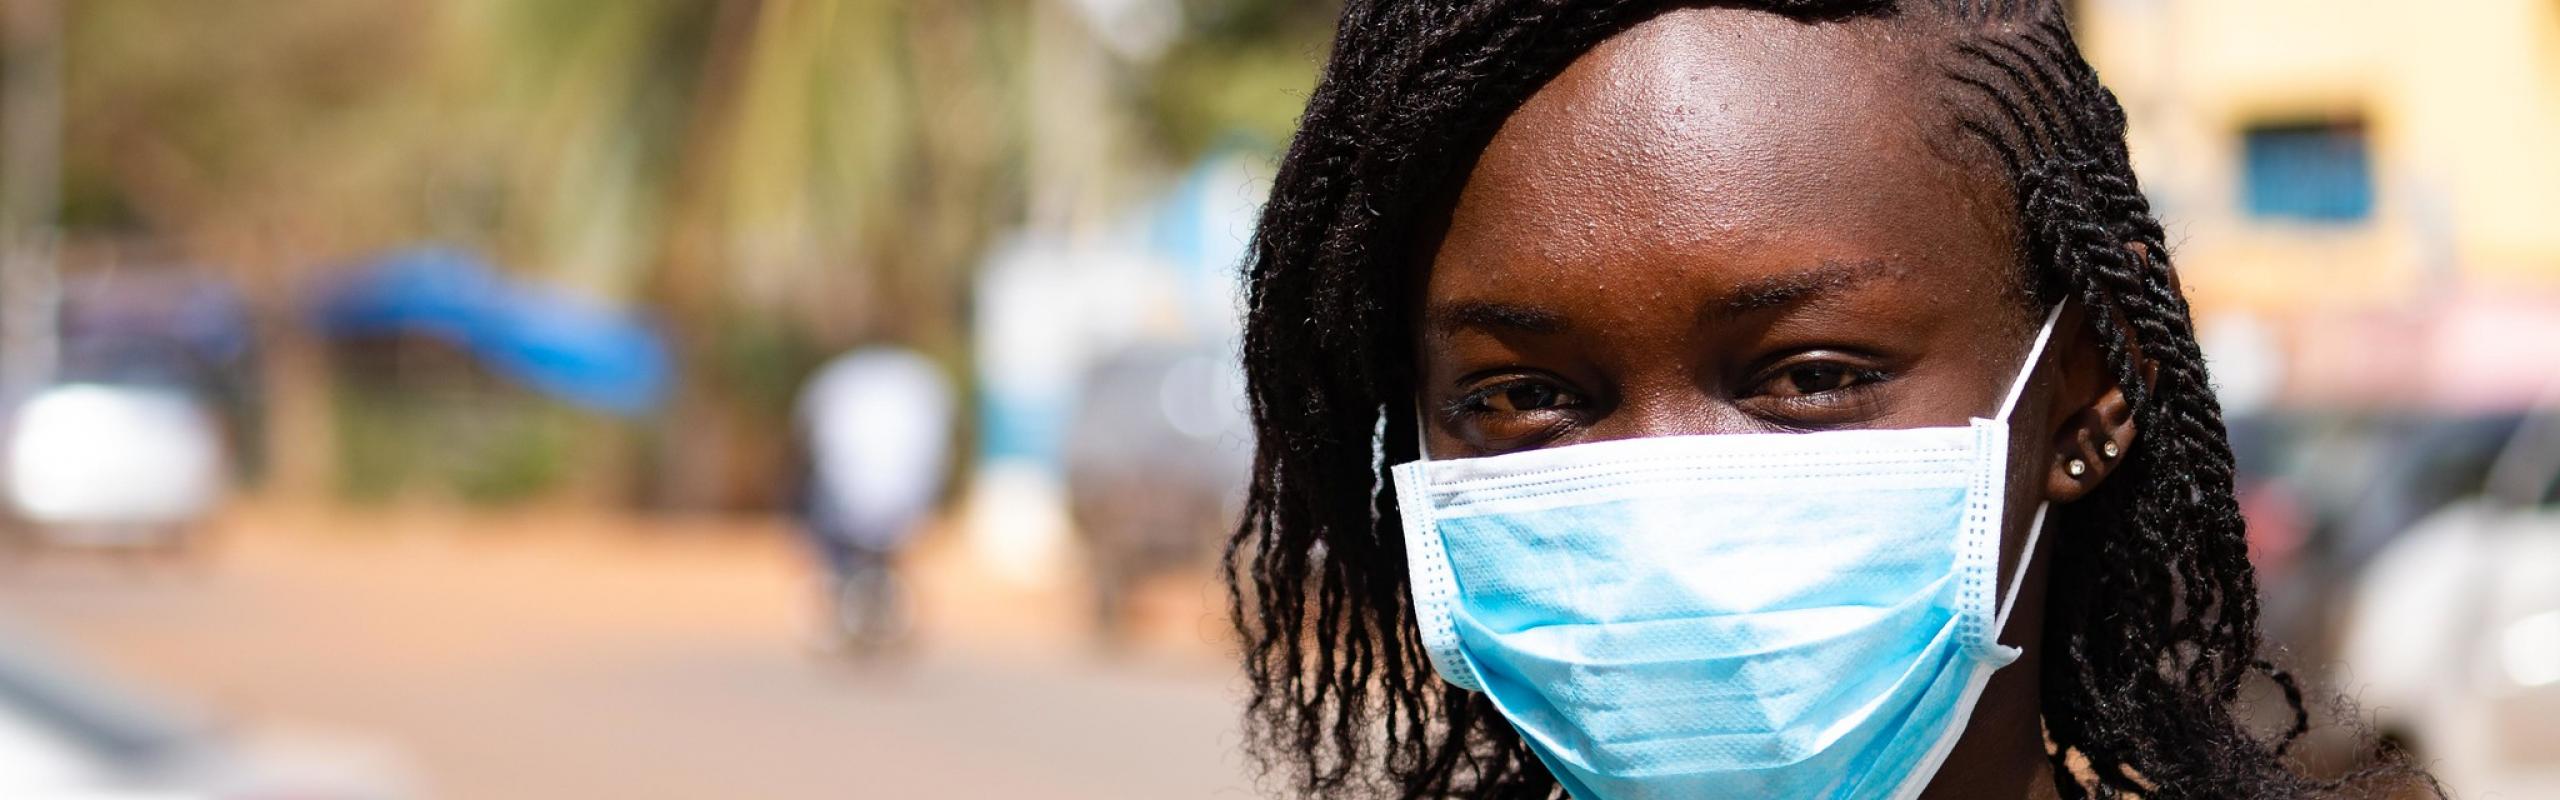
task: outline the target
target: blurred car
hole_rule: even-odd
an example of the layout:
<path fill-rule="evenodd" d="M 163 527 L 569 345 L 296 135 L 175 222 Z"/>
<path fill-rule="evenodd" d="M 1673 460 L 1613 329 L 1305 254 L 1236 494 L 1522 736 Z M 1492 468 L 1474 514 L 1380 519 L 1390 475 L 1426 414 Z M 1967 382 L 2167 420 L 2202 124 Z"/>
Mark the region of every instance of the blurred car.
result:
<path fill-rule="evenodd" d="M 87 800 L 398 800 L 416 796 L 404 767 L 372 748 L 330 738 L 230 737 L 207 725 L 93 677 L 94 673 L 33 647 L 23 636 L 0 637 L 0 797 Z"/>
<path fill-rule="evenodd" d="M 166 547 L 181 543 L 188 528 L 211 512 L 222 496 L 224 465 L 222 436 L 209 410 L 188 393 L 161 386 L 76 383 L 46 388 L 20 406 L 11 420 L 7 451 L 7 495 L 17 514 L 50 543 L 75 546 Z"/>
<path fill-rule="evenodd" d="M 2534 417 L 2521 427 L 2491 469 L 2480 494 L 2443 508 L 2423 519 L 2380 551 L 2358 580 L 2343 622 L 2340 687 L 2360 699 L 2383 735 L 2415 751 L 2451 789 L 2473 797 L 2560 797 L 2560 415 Z"/>
<path fill-rule="evenodd" d="M 2280 650 L 2279 662 L 2288 669 L 2315 679 L 2323 677 L 2338 656 L 2337 633 L 2353 578 L 2416 522 L 2440 509 L 2481 492 L 2492 465 L 2525 419 L 2523 413 L 2359 412 L 2289 411 L 2236 418 L 2228 424 L 2238 466 L 2238 498 L 2249 523 L 2250 554 L 2260 574 L 2264 633 Z"/>
<path fill-rule="evenodd" d="M 251 331 L 248 313 L 237 295 L 224 284 L 178 271 L 140 271 L 88 276 L 66 285 L 62 307 L 60 360 L 54 384 L 38 388 L 0 416 L 0 500 L 37 543 L 57 546 L 173 548 L 186 542 L 188 529 L 215 510 L 238 463 L 229 432 L 252 425 Z"/>
<path fill-rule="evenodd" d="M 1098 629 L 1107 640 L 1118 635 L 1129 593 L 1148 576 L 1208 561 L 1237 519 L 1250 469 L 1250 431 L 1237 361 L 1205 348 L 1139 347 L 1106 358 L 1088 373 L 1065 448 L 1069 512 L 1089 554 Z"/>

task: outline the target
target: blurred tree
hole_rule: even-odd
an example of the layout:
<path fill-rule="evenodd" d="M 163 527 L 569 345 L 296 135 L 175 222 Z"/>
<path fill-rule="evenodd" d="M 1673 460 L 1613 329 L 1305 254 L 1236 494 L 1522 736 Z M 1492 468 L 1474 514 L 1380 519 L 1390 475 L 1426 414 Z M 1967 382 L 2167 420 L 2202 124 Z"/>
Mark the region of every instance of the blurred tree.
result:
<path fill-rule="evenodd" d="M 1280 142 L 1310 84 L 1333 4 L 1246 0 L 1173 0 L 1183 23 L 1160 53 L 1114 57 L 1066 0 L 445 0 L 274 0 L 253 4 L 88 0 L 66 4 L 64 194 L 72 237 L 160 239 L 188 259 L 225 268 L 278 320 L 317 271 L 387 248 L 428 240 L 482 250 L 517 270 L 658 310 L 674 334 L 686 372 L 680 398 L 645 444 L 657 467 L 642 469 L 649 495 L 686 506 L 733 506 L 770 500 L 784 414 L 795 381 L 823 355 L 869 338 L 898 338 L 957 363 L 963 356 L 968 273 L 991 234 L 1013 225 L 1071 226 L 1233 136 Z M 297 336 L 281 336 L 270 380 L 280 457 L 326 449 L 329 367 Z"/>
<path fill-rule="evenodd" d="M 954 359 L 963 353 L 965 276 L 979 246 L 998 225 L 1018 220 L 1022 191 L 1006 170 L 1022 137 L 1018 103 L 1026 0 L 964 0 L 918 3 L 722 0 L 693 104 L 666 250 L 651 291 L 709 380 L 688 381 L 661 444 L 685 456 L 660 460 L 668 469 L 653 496 L 686 506 L 772 499 L 755 495 L 781 485 L 779 426 L 796 382 L 819 357 L 861 339 L 892 338 Z"/>
<path fill-rule="evenodd" d="M 1243 136 L 1250 146 L 1274 150 L 1286 142 L 1309 95 L 1341 5 L 1338 0 L 1179 0 L 1184 29 L 1159 62 L 1142 71 L 1139 84 L 1143 107 L 1157 134 L 1176 152 L 1190 157 Z"/>

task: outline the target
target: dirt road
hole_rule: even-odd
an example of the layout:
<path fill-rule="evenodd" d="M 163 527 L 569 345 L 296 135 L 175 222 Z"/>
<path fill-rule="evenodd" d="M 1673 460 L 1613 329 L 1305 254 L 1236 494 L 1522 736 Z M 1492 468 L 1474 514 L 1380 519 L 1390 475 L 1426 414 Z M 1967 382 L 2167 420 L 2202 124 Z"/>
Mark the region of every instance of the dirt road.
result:
<path fill-rule="evenodd" d="M 779 525 L 729 522 L 664 523 L 556 513 L 477 517 L 425 513 L 239 513 L 225 520 L 214 543 L 195 563 L 141 567 L 62 559 L 13 566 L 0 576 L 0 612 L 138 684 L 200 704 L 244 726 L 329 730 L 384 744 L 416 770 L 436 798 L 1206 798 L 1251 796 L 1235 746 L 1235 681 L 1218 651 L 1206 588 L 1170 582 L 1149 642 L 1128 654 L 1104 657 L 1085 644 L 1072 584 L 1012 585 L 972 571 L 949 548 L 928 551 L 917 572 L 927 636 L 912 659 L 895 667 L 855 669 L 812 653 L 805 563 Z"/>

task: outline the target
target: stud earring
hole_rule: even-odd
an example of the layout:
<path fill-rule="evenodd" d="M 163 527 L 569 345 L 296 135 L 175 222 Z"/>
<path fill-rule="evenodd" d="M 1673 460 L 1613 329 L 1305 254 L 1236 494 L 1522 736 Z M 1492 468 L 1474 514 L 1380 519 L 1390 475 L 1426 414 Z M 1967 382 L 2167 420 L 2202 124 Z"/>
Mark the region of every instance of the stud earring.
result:
<path fill-rule="evenodd" d="M 2088 469 L 2087 464 L 2084 460 L 2077 458 L 2072 458 L 2067 462 L 2066 469 L 2069 476 L 2075 478 L 2081 477 L 2086 474 Z"/>
<path fill-rule="evenodd" d="M 2121 449 L 2114 441 L 2108 441 L 2102 444 L 2101 451 L 2102 456 L 2107 459 L 2113 459 L 2121 455 Z"/>

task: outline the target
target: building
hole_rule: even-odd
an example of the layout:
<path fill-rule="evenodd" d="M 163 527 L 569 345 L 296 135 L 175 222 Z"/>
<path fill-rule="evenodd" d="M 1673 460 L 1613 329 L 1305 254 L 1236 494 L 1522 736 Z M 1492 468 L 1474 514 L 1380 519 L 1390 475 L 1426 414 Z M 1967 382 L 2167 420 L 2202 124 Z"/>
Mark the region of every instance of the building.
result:
<path fill-rule="evenodd" d="M 2079 0 L 2074 11 L 2084 50 L 2127 107 L 2136 164 L 2169 231 L 2204 334 L 2236 404 L 2504 407 L 2526 403 L 2560 372 L 2560 3 L 2541 0 Z"/>

